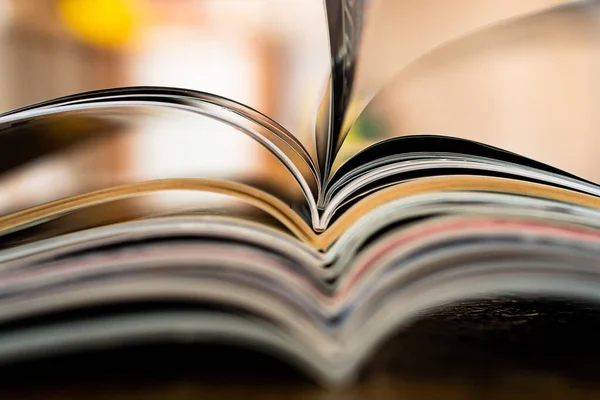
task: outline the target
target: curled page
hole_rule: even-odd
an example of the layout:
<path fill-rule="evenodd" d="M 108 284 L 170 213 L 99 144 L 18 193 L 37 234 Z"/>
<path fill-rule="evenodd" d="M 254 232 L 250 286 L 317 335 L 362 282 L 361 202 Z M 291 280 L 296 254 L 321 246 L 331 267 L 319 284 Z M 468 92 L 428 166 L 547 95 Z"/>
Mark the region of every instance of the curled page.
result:
<path fill-rule="evenodd" d="M 365 2 L 364 0 L 325 0 L 324 2 L 327 19 L 329 37 L 331 61 L 331 73 L 327 89 L 319 110 L 316 130 L 317 154 L 322 177 L 327 177 L 336 153 L 340 149 L 343 138 L 342 126 L 345 113 L 348 106 L 353 85 L 360 41 L 362 32 L 362 18 Z"/>

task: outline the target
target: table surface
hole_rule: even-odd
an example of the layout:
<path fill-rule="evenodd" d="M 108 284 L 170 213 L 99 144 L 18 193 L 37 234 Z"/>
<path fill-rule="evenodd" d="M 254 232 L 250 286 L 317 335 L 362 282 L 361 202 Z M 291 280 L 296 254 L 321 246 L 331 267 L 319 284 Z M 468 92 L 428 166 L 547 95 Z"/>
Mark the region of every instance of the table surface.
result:
<path fill-rule="evenodd" d="M 131 347 L 6 366 L 0 369 L 0 398 L 39 399 L 172 399 L 215 398 L 360 399 L 364 398 L 449 399 L 531 399 L 600 398 L 600 341 L 596 340 L 600 323 L 600 308 L 580 303 L 562 301 L 502 299 L 471 302 L 432 311 L 383 345 L 352 387 L 335 391 L 320 388 L 294 368 L 268 356 L 253 351 L 222 346 L 167 344 Z"/>

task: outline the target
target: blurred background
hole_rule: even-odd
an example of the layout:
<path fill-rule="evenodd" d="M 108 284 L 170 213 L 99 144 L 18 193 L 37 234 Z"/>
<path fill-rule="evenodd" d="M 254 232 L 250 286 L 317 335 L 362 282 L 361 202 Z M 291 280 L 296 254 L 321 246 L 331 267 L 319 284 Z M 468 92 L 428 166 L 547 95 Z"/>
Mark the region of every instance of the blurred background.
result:
<path fill-rule="evenodd" d="M 342 148 L 342 159 L 382 137 L 413 134 L 443 134 L 469 138 L 512 150 L 596 181 L 600 180 L 600 164 L 595 153 L 600 121 L 595 111 L 600 91 L 598 74 L 600 41 L 598 2 L 565 0 L 366 0 L 363 40 L 354 97 L 348 117 L 351 121 L 369 104 Z M 315 114 L 324 91 L 329 71 L 328 43 L 322 0 L 0 0 L 0 111 L 82 91 L 132 85 L 174 86 L 210 92 L 242 102 L 275 119 L 313 151 Z M 205 170 L 218 170 L 288 178 L 271 156 L 249 145 L 247 138 L 231 133 L 231 129 L 206 119 L 162 118 L 134 125 L 136 132 L 87 147 L 84 157 L 68 157 L 58 151 L 54 161 L 0 170 L 0 214 L 42 201 L 83 191 L 81 182 L 104 180 L 100 187 L 128 180 L 110 178 L 124 174 L 147 178 L 203 175 Z M 54 129 L 51 138 L 65 134 L 62 129 Z M 25 146 L 34 149 L 37 140 L 31 139 Z M 211 135 L 200 135 L 197 131 L 210 131 Z"/>

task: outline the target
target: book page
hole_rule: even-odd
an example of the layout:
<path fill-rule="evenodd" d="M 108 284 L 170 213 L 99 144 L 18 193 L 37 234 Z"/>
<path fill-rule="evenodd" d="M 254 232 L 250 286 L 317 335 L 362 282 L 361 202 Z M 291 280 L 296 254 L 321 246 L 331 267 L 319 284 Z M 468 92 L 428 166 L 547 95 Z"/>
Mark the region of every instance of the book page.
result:
<path fill-rule="evenodd" d="M 365 11 L 365 0 L 324 0 L 328 28 L 331 63 L 331 74 L 324 97 L 321 103 L 315 129 L 317 149 L 317 154 L 323 178 L 327 177 L 336 154 L 340 147 L 344 136 L 342 129 L 345 114 L 350 101 L 355 75 L 355 70 L 358 59 L 363 27 L 363 15 Z"/>
<path fill-rule="evenodd" d="M 545 163 L 593 181 L 599 180 L 595 141 L 600 118 L 595 110 L 600 98 L 596 89 L 600 84 L 597 72 L 600 62 L 598 50 L 600 43 L 600 10 L 596 2 L 578 2 L 520 18 L 484 29 L 442 46 L 411 63 L 364 110 L 347 139 L 341 154 L 347 157 L 371 143 L 390 137 L 430 134 L 452 136 L 474 140 L 502 148 Z M 363 140 L 358 140 L 356 135 L 362 135 Z M 338 166 L 343 160 L 343 156 L 338 159 Z"/>
<path fill-rule="evenodd" d="M 540 12 L 562 4 L 571 3 L 577 0 L 506 0 L 495 2 L 485 2 L 477 0 L 450 0 L 442 2 L 435 0 L 423 0 L 416 2 L 409 0 L 371 0 L 365 16 L 364 28 L 356 77 L 354 98 L 355 106 L 350 109 L 354 113 L 358 111 L 381 90 L 393 80 L 395 76 L 413 61 L 443 44 L 452 42 L 461 37 L 502 22 Z M 349 118 L 355 118 L 355 114 Z"/>
<path fill-rule="evenodd" d="M 238 127 L 185 108 L 179 109 L 171 102 L 146 103 L 142 100 L 112 104 L 105 100 L 90 108 L 82 101 L 61 111 L 54 104 L 2 116 L 0 148 L 9 149 L 0 162 L 0 216 L 3 230 L 18 228 L 19 223 L 28 223 L 26 215 L 54 217 L 68 211 L 123 198 L 137 197 L 139 203 L 128 207 L 144 207 L 145 197 L 138 194 L 169 190 L 172 194 L 163 200 L 162 213 L 181 195 L 172 191 L 227 191 L 229 196 L 246 196 L 250 202 L 264 203 L 264 198 L 273 199 L 289 218 L 304 226 L 312 218 L 309 204 L 313 190 L 304 179 L 304 172 L 310 178 L 310 168 L 299 161 L 297 166 L 293 161 L 302 159 L 292 149 L 270 153 L 281 148 L 262 138 L 274 148 L 268 149 Z M 222 200 L 205 199 L 194 204 L 194 208 L 226 206 Z M 273 158 L 272 167 L 266 172 L 262 167 L 263 160 Z M 297 159 L 287 158 L 287 166 L 281 161 L 288 154 Z M 243 150 L 227 143 L 243 144 Z M 230 181 L 233 189 L 227 186 Z"/>
<path fill-rule="evenodd" d="M 413 181 L 397 184 L 373 193 L 359 201 L 338 217 L 315 241 L 315 245 L 319 248 L 327 248 L 332 245 L 343 232 L 350 228 L 350 226 L 380 205 L 409 195 L 440 191 L 474 191 L 508 193 L 549 199 L 573 203 L 600 210 L 600 198 L 570 190 L 529 182 L 504 178 L 480 176 L 440 176 L 417 179 Z M 326 226 L 330 223 L 326 214 L 322 222 Z"/>
<path fill-rule="evenodd" d="M 0 235 L 4 235 L 44 223 L 70 213 L 88 210 L 93 206 L 109 205 L 104 210 L 109 213 L 114 213 L 115 204 L 123 200 L 133 199 L 138 201 L 124 205 L 139 207 L 141 201 L 148 200 L 147 195 L 155 195 L 149 200 L 161 202 L 159 194 L 170 194 L 162 198 L 168 200 L 172 207 L 162 207 L 159 212 L 164 215 L 169 213 L 173 214 L 181 209 L 176 200 L 181 200 L 181 194 L 186 195 L 190 192 L 203 195 L 196 198 L 192 205 L 184 206 L 184 211 L 190 213 L 201 211 L 213 215 L 223 213 L 222 209 L 235 208 L 233 202 L 214 198 L 205 194 L 216 194 L 228 196 L 235 202 L 243 202 L 264 212 L 279 222 L 301 240 L 313 241 L 315 236 L 309 224 L 305 221 L 285 203 L 268 193 L 244 184 L 219 180 L 189 178 L 187 179 L 163 179 L 117 186 L 68 197 L 21 210 L 0 217 Z M 138 209 L 134 212 L 119 209 L 118 214 L 102 218 L 99 225 L 127 220 L 127 211 L 134 217 L 152 217 L 152 210 L 156 214 L 158 208 L 146 205 L 147 212 Z M 79 221 L 80 227 L 89 228 L 84 221 Z M 70 232 L 76 230 L 77 225 L 68 227 Z M 238 206 L 237 215 L 245 211 Z"/>

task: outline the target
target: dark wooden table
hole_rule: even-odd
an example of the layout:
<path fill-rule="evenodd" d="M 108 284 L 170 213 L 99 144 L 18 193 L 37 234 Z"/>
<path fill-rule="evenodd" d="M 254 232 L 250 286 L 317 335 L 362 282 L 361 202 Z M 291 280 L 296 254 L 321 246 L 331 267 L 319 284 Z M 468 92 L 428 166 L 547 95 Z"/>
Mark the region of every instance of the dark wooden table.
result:
<path fill-rule="evenodd" d="M 318 387 L 293 368 L 267 356 L 247 350 L 224 347 L 168 344 L 119 349 L 113 351 L 72 356 L 14 365 L 0 369 L 1 399 L 177 399 L 220 398 L 313 399 L 505 399 L 600 399 L 600 308 L 574 302 L 537 300 L 499 300 L 473 302 L 440 309 L 428 314 L 384 345 L 363 372 L 358 382 L 350 388 L 337 391 L 327 391 Z"/>

